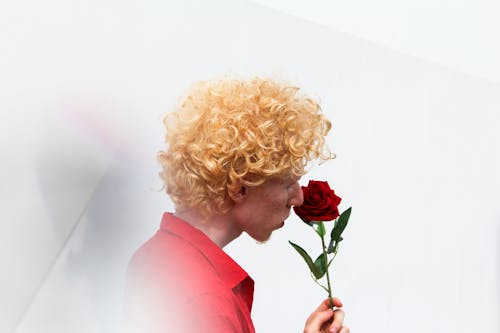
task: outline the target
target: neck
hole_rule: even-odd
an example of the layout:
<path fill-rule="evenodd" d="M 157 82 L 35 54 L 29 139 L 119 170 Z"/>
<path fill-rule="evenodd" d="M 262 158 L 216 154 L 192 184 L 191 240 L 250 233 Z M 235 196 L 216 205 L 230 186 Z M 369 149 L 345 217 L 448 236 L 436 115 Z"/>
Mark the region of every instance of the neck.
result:
<path fill-rule="evenodd" d="M 175 215 L 201 231 L 210 239 L 221 248 L 222 248 L 238 237 L 242 231 L 237 228 L 233 218 L 229 214 L 213 215 L 207 217 L 200 214 L 195 210 L 190 210 L 176 209 Z"/>

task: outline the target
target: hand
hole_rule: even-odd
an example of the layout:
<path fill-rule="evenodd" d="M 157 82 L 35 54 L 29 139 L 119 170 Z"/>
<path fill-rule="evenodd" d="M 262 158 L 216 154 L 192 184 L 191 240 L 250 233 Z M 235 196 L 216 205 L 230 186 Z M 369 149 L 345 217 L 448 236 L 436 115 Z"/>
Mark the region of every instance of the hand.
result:
<path fill-rule="evenodd" d="M 342 326 L 345 315 L 344 311 L 338 308 L 342 307 L 340 299 L 333 297 L 332 300 L 333 305 L 337 308 L 333 312 L 330 306 L 330 299 L 328 298 L 322 302 L 318 308 L 309 316 L 305 324 L 304 333 L 349 333 L 350 331 L 348 327 Z"/>

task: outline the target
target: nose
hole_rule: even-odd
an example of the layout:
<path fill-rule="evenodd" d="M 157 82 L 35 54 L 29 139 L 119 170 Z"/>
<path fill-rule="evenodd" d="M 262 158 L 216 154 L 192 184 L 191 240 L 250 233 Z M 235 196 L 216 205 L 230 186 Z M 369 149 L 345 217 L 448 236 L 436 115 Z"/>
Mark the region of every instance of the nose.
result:
<path fill-rule="evenodd" d="M 289 201 L 289 205 L 292 206 L 300 206 L 302 205 L 304 200 L 302 188 L 300 186 L 298 182 L 296 182 L 293 188 L 293 191 Z"/>

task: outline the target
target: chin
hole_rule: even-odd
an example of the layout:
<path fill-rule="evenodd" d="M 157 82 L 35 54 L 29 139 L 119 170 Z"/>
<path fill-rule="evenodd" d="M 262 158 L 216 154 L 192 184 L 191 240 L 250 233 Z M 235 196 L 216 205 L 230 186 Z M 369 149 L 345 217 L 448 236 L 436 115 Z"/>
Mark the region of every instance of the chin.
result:
<path fill-rule="evenodd" d="M 255 241 L 262 244 L 265 243 L 271 238 L 272 232 L 268 232 L 270 233 L 259 235 L 250 235 Z"/>

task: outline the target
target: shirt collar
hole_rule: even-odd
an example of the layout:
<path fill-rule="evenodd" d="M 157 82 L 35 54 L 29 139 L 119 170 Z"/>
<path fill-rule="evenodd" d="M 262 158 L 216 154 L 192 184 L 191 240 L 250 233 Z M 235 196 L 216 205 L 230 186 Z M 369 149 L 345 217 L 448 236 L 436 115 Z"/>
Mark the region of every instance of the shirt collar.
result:
<path fill-rule="evenodd" d="M 217 245 L 200 230 L 180 218 L 175 216 L 171 213 L 165 212 L 159 229 L 176 235 L 189 243 L 203 255 L 214 268 L 218 275 L 225 284 L 232 289 L 241 284 L 247 278 L 253 281 L 246 271 L 242 268 Z"/>

